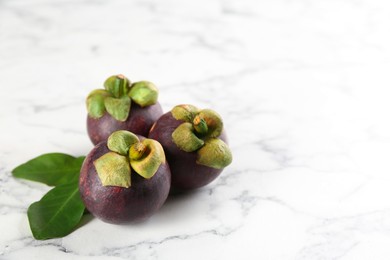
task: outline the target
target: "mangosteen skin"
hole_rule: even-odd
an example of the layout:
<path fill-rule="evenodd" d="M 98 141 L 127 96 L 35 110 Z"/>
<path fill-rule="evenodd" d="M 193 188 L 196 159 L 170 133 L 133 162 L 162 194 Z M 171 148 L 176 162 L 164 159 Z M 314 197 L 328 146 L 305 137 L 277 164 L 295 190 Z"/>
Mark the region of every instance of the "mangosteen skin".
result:
<path fill-rule="evenodd" d="M 147 136 L 150 129 L 153 124 L 163 113 L 161 105 L 157 102 L 156 104 L 144 107 L 140 106 L 133 101 L 131 105 L 130 113 L 126 121 L 122 122 L 117 120 L 109 114 L 106 111 L 103 116 L 97 119 L 87 116 L 87 131 L 89 136 L 91 140 L 94 145 L 107 140 L 111 133 L 118 130 L 126 130 L 142 136 Z"/>
<path fill-rule="evenodd" d="M 164 203 L 169 193 L 171 180 L 171 176 L 170 169 L 167 163 L 162 163 L 153 177 L 149 179 L 145 179 L 139 175 L 132 169 L 131 178 L 131 186 L 128 188 L 113 186 L 103 186 L 99 178 L 93 162 L 110 151 L 107 146 L 107 142 L 101 142 L 90 152 L 84 161 L 80 172 L 79 187 L 81 197 L 87 209 L 96 217 L 106 222 L 114 224 L 123 224 L 142 221 L 153 215 Z"/>
<path fill-rule="evenodd" d="M 178 126 L 185 122 L 181 120 L 177 120 L 172 116 L 171 112 L 167 112 L 158 119 L 152 127 L 148 137 L 157 141 L 160 142 L 164 149 L 165 154 L 171 170 L 172 179 L 171 188 L 171 192 L 174 193 L 199 188 L 208 184 L 218 177 L 223 170 L 224 169 L 218 169 L 206 166 L 196 163 L 197 157 L 197 152 L 186 152 L 177 147 L 172 138 L 172 134 Z M 227 136 L 224 129 L 219 137 L 219 138 L 227 144 Z"/>

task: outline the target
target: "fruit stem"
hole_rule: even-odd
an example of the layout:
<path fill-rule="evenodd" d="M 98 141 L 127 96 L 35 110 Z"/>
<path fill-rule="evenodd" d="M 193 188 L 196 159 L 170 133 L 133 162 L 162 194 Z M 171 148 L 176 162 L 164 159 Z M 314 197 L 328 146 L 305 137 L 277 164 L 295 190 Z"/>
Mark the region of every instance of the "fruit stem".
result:
<path fill-rule="evenodd" d="M 130 147 L 129 152 L 129 158 L 132 160 L 139 160 L 143 156 L 145 152 L 147 147 L 142 143 L 141 142 L 137 142 Z"/>
<path fill-rule="evenodd" d="M 208 127 L 206 122 L 203 118 L 198 115 L 196 115 L 193 121 L 193 125 L 197 133 L 202 134 L 200 135 L 205 135 L 208 131 Z"/>
<path fill-rule="evenodd" d="M 128 88 L 128 82 L 124 75 L 122 74 L 118 74 L 117 76 L 116 74 L 116 79 L 112 88 L 111 89 L 112 94 L 117 98 L 121 97 L 122 95 L 127 94 Z"/>

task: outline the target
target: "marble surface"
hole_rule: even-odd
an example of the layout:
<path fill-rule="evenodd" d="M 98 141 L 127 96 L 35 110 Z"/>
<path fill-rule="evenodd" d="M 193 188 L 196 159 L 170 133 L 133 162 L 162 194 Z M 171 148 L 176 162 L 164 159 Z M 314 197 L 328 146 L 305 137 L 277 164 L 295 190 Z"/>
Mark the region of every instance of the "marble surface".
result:
<path fill-rule="evenodd" d="M 389 111 L 390 29 L 390 5 L 388 1 L 351 0 L 337 1 L 284 0 L 268 1 L 248 0 L 148 1 L 0 0 L 0 184 L 0 259 L 7 259 L 319 259 L 323 260 L 390 259 L 390 172 L 389 157 L 390 135 Z M 122 72 L 133 80 L 150 79 L 161 89 L 160 102 L 166 111 L 182 102 L 215 109 L 223 116 L 235 160 L 214 183 L 185 196 L 170 198 L 159 212 L 146 222 L 135 225 L 117 226 L 104 223 L 96 219 L 86 218 L 79 229 L 61 239 L 37 241 L 32 238 L 26 214 L 27 207 L 42 196 L 49 188 L 41 184 L 14 179 L 10 172 L 16 166 L 42 153 L 55 152 L 83 155 L 93 148 L 86 134 L 84 99 L 90 90 L 100 87 L 107 76 Z"/>

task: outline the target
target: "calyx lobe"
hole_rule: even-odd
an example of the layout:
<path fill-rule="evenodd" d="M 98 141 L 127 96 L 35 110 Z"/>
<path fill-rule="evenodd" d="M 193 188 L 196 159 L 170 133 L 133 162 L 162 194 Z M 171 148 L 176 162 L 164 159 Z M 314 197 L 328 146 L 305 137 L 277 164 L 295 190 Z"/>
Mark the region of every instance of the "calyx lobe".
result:
<path fill-rule="evenodd" d="M 190 105 L 179 105 L 174 107 L 171 111 L 172 116 L 177 120 L 183 121 L 183 123 L 176 128 L 172 134 L 172 139 L 178 148 L 186 152 L 196 152 L 198 157 L 197 163 L 210 167 L 220 169 L 224 168 L 232 162 L 232 155 L 228 145 L 219 138 L 223 129 L 223 122 L 221 116 L 213 110 L 207 109 L 201 110 L 194 106 Z"/>
<path fill-rule="evenodd" d="M 126 121 L 130 113 L 131 103 L 134 102 L 142 107 L 152 105 L 156 103 L 158 98 L 158 90 L 153 83 L 146 81 L 142 81 L 131 84 L 130 80 L 120 73 L 119 75 L 110 76 L 104 83 L 104 89 L 97 89 L 92 91 L 88 96 L 86 102 L 88 114 L 93 118 L 97 119 L 103 116 L 105 112 L 106 112 L 119 121 Z"/>
<path fill-rule="evenodd" d="M 162 163 L 165 163 L 165 156 L 163 148 L 157 141 L 150 139 L 139 140 L 139 138 L 131 132 L 123 130 L 119 130 L 111 134 L 107 142 L 107 146 L 110 151 L 93 162 L 103 186 L 117 186 L 127 188 L 131 186 L 131 173 L 132 169 L 138 174 L 144 178 L 149 179 L 153 177 Z"/>

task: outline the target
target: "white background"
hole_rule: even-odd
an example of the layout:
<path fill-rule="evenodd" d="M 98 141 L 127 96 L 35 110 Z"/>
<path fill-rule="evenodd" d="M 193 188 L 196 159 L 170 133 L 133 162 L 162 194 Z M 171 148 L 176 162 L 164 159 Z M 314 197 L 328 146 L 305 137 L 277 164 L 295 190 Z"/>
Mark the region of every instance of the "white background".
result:
<path fill-rule="evenodd" d="M 15 259 L 270 259 L 322 260 L 390 259 L 390 125 L 389 121 L 390 5 L 388 1 L 351 0 L 333 1 L 198 0 L 194 1 L 100 1 L 0 0 L 0 258 Z M 62 239 L 37 241 L 32 238 L 26 214 L 27 207 L 42 196 L 49 189 L 43 185 L 14 179 L 10 172 L 16 166 L 38 155 L 48 152 L 61 152 L 83 156 L 93 147 L 86 134 L 84 97 L 93 89 L 100 88 L 106 77 L 121 72 L 134 81 L 145 79 L 154 82 L 160 89 L 160 103 L 167 112 L 176 104 L 187 103 L 216 110 L 223 116 L 235 160 L 215 182 L 204 188 L 182 197 L 169 199 L 163 208 L 149 220 L 138 225 L 114 226 L 89 217 L 77 231 Z"/>

